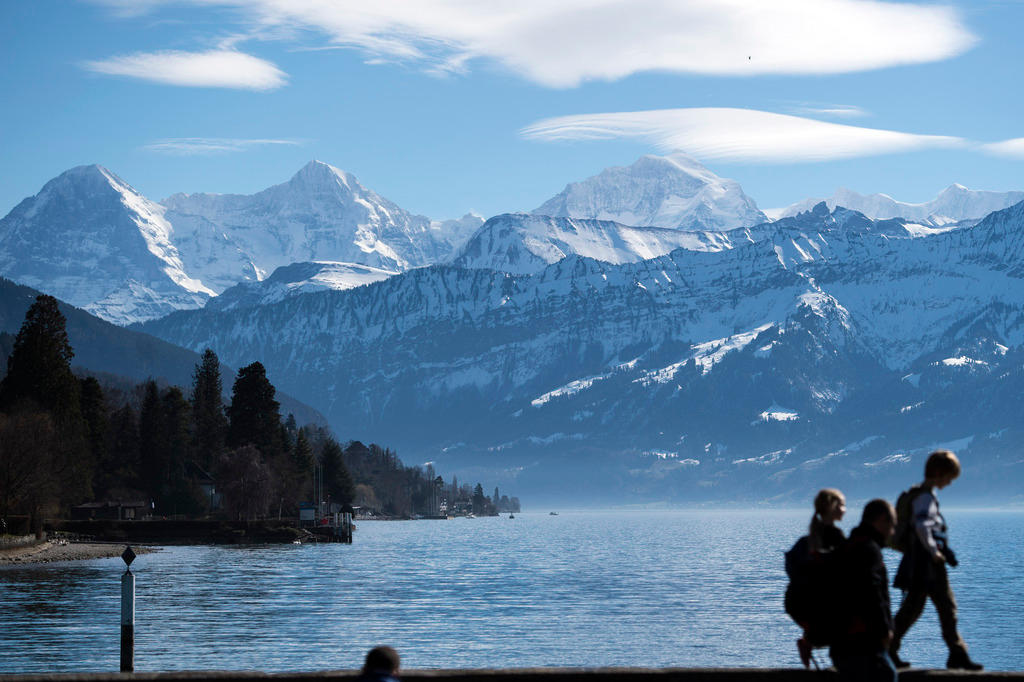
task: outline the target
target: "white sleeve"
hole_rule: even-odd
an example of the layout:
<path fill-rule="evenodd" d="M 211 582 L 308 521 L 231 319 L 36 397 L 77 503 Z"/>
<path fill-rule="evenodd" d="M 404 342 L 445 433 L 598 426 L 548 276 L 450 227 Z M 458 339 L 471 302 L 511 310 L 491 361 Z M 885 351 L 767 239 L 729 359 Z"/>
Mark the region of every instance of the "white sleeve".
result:
<path fill-rule="evenodd" d="M 940 524 L 939 518 L 938 505 L 933 494 L 929 491 L 925 491 L 915 497 L 912 505 L 914 525 L 918 538 L 931 556 L 939 553 L 939 548 L 931 531 Z"/>

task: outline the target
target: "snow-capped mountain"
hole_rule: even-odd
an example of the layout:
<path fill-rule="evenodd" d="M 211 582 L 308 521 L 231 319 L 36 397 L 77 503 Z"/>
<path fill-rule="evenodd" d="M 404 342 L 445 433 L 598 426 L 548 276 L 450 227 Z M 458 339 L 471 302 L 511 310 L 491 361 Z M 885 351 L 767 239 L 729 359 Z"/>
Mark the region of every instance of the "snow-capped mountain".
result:
<path fill-rule="evenodd" d="M 181 256 L 197 276 L 218 292 L 238 282 L 263 279 L 277 268 L 291 263 L 323 260 L 356 263 L 394 272 L 437 262 L 449 257 L 461 243 L 452 242 L 483 222 L 470 215 L 459 221 L 438 222 L 410 213 L 361 185 L 352 174 L 315 160 L 301 169 L 288 181 L 253 195 L 175 194 L 163 201 L 168 219 L 174 224 Z"/>
<path fill-rule="evenodd" d="M 208 302 L 205 308 L 219 311 L 263 305 L 280 301 L 292 296 L 324 290 L 345 290 L 385 279 L 399 273 L 362 265 L 327 261 L 303 262 L 280 267 L 264 280 L 256 282 L 242 282 L 226 290 Z"/>
<path fill-rule="evenodd" d="M 457 220 L 437 221 L 411 214 L 359 184 L 353 175 L 316 161 L 301 169 L 290 181 L 251 196 L 196 194 L 171 196 L 162 205 L 150 200 L 105 168 L 90 165 L 72 169 L 46 184 L 37 196 L 26 199 L 0 221 L 0 275 L 52 294 L 118 325 L 155 318 L 177 309 L 201 308 L 208 299 L 241 282 L 259 282 L 280 267 L 303 261 L 351 262 L 347 277 L 340 277 L 342 266 L 334 267 L 334 276 L 314 277 L 309 286 L 347 288 L 348 282 L 364 281 L 404 269 L 449 259 L 483 220 L 471 214 Z"/>
<path fill-rule="evenodd" d="M 973 461 L 974 489 L 1016 494 L 1022 466 L 1014 442 L 1024 435 L 1018 396 L 1024 387 L 1024 203 L 993 214 L 972 227 L 924 231 L 902 220 L 875 221 L 848 209 L 829 210 L 822 204 L 794 217 L 721 235 L 728 249 L 677 249 L 656 258 L 616 265 L 570 254 L 530 276 L 450 266 L 420 268 L 352 290 L 320 292 L 246 310 L 182 312 L 143 325 L 144 330 L 189 348 L 211 347 L 231 362 L 258 359 L 292 392 L 325 412 L 337 432 L 387 440 L 409 456 L 516 479 L 538 495 L 571 477 L 577 495 L 681 499 L 740 497 L 786 499 L 827 483 L 861 496 L 896 490 L 916 475 L 929 449 L 948 444 Z"/>
<path fill-rule="evenodd" d="M 840 188 L 828 199 L 808 199 L 779 210 L 771 211 L 773 218 L 791 217 L 812 208 L 816 204 L 824 200 L 830 209 L 841 206 L 857 211 L 875 219 L 903 218 L 933 227 L 952 225 L 966 221 L 976 221 L 991 213 L 1024 201 L 1024 192 L 1019 191 L 1001 192 L 971 190 L 959 184 L 953 184 L 944 190 L 933 200 L 917 204 L 898 201 L 885 194 L 862 195 L 845 188 Z"/>
<path fill-rule="evenodd" d="M 627 167 L 611 167 L 583 181 L 569 184 L 562 192 L 531 212 L 537 215 L 605 220 L 632 226 L 645 226 L 691 230 L 726 230 L 765 222 L 767 218 L 744 192 L 737 182 L 719 177 L 692 158 L 680 152 L 664 157 L 647 155 Z"/>
<path fill-rule="evenodd" d="M 46 292 L 108 320 L 133 320 L 159 317 L 176 309 L 201 307 L 214 292 L 188 270 L 175 243 L 174 229 L 166 218 L 164 207 L 148 199 L 101 165 L 75 167 L 47 183 L 37 195 L 24 200 L 0 221 L 0 275 Z"/>
<path fill-rule="evenodd" d="M 507 214 L 491 218 L 470 239 L 453 262 L 461 267 L 486 268 L 517 274 L 533 274 L 570 255 L 577 255 L 613 264 L 635 262 L 664 255 L 681 246 L 690 250 L 713 251 L 731 246 L 729 239 L 723 232 L 696 232 L 650 227 L 632 227 L 609 221 L 552 217 L 526 214 Z"/>

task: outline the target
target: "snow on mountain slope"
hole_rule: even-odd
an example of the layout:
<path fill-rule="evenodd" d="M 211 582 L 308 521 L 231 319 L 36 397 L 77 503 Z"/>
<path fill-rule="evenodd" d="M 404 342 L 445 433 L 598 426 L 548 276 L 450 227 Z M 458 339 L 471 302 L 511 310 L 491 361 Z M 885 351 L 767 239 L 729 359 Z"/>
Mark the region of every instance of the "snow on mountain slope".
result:
<path fill-rule="evenodd" d="M 530 213 L 537 215 L 605 220 L 633 226 L 648 226 L 689 230 L 726 230 L 764 222 L 768 219 L 735 181 L 721 178 L 687 155 L 677 153 L 664 157 L 650 155 L 643 157 L 630 166 L 609 168 L 585 180 L 567 185 L 563 191 Z"/>
<path fill-rule="evenodd" d="M 104 167 L 95 165 L 75 167 L 47 183 L 37 195 L 24 200 L 0 221 L 0 274 L 20 283 L 35 287 L 109 320 L 121 323 L 161 316 L 176 309 L 200 307 L 214 292 L 187 269 L 174 242 L 174 229 L 166 218 L 164 207 L 149 200 Z"/>
<path fill-rule="evenodd" d="M 384 439 L 419 457 L 516 473 L 540 487 L 557 467 L 608 492 L 655 489 L 699 496 L 753 484 L 761 495 L 823 484 L 816 476 L 863 488 L 868 463 L 875 476 L 904 476 L 900 462 L 918 462 L 915 448 L 964 437 L 961 427 L 993 433 L 1020 423 L 1014 393 L 1024 389 L 1024 204 L 994 214 L 973 226 L 920 236 L 901 220 L 875 221 L 848 209 L 828 210 L 823 204 L 792 218 L 720 235 L 732 246 L 718 250 L 677 249 L 656 258 L 615 264 L 571 254 L 528 276 L 449 266 L 419 268 L 355 289 L 297 296 L 246 310 L 182 312 L 145 324 L 144 330 L 190 348 L 211 347 L 229 361 L 260 359 L 282 386 L 324 410 L 336 430 Z M 686 460 L 700 463 L 668 474 L 665 465 Z"/>
<path fill-rule="evenodd" d="M 382 280 L 399 273 L 357 264 L 325 261 L 317 261 L 305 263 L 295 263 L 278 268 L 267 278 L 258 282 L 242 282 L 226 290 L 208 302 L 205 309 L 220 311 L 275 303 L 291 296 L 326 290 L 344 290 Z"/>
<path fill-rule="evenodd" d="M 1024 191 L 999 192 L 972 190 L 956 183 L 944 190 L 932 201 L 916 204 L 898 201 L 884 194 L 862 195 L 845 188 L 840 188 L 830 197 L 824 200 L 830 209 L 841 206 L 860 212 L 873 219 L 903 218 L 921 223 L 929 227 L 939 227 L 967 221 L 976 221 L 991 213 L 1024 201 Z M 770 213 L 774 219 L 789 217 L 810 209 L 823 199 L 808 199 Z"/>
<path fill-rule="evenodd" d="M 475 216 L 468 216 L 460 221 L 433 222 L 424 216 L 413 215 L 361 185 L 352 174 L 315 160 L 298 171 L 288 182 L 251 195 L 176 194 L 164 200 L 168 219 L 175 225 L 179 247 L 186 264 L 218 292 L 240 281 L 260 280 L 282 265 L 320 260 L 357 263 L 394 272 L 440 261 L 450 256 L 456 246 L 451 240 L 461 238 L 473 226 Z"/>
<path fill-rule="evenodd" d="M 661 256 L 680 246 L 691 250 L 711 251 L 731 247 L 730 239 L 720 232 L 693 232 L 660 228 L 632 227 L 609 221 L 552 217 L 526 214 L 508 214 L 491 218 L 473 235 L 453 262 L 460 267 L 485 268 L 518 274 L 536 273 L 569 255 L 576 255 L 614 264 L 633 262 Z"/>

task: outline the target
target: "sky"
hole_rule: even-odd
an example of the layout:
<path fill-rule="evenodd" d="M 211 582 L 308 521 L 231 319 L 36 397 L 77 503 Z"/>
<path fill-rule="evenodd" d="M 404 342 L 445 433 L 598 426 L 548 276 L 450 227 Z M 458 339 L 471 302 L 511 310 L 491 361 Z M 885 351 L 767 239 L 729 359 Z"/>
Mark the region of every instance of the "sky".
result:
<path fill-rule="evenodd" d="M 440 219 L 534 209 L 570 183 L 648 155 L 683 150 L 723 177 L 735 178 L 763 210 L 831 194 L 839 187 L 915 202 L 928 201 L 953 182 L 988 191 L 1024 190 L 1024 123 L 1020 67 L 1024 62 L 1024 0 L 958 0 L 942 3 L 822 0 L 373 0 L 35 0 L 0 3 L 0 149 L 0 216 L 71 166 L 101 163 L 154 201 L 178 192 L 253 193 L 286 180 L 315 158 L 353 173 L 362 184 L 414 213 Z"/>

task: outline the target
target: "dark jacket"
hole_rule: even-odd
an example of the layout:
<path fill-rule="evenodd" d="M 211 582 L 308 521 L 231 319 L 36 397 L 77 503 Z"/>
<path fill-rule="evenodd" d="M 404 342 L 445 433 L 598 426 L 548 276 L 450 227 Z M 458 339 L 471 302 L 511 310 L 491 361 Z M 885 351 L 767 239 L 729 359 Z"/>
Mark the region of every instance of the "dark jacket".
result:
<path fill-rule="evenodd" d="M 840 571 L 842 598 L 839 604 L 838 633 L 832 651 L 841 655 L 870 653 L 882 651 L 884 638 L 893 627 L 888 587 L 888 577 L 881 550 L 884 539 L 872 525 L 860 525 L 852 531 L 849 539 L 840 549 L 841 567 Z"/>

